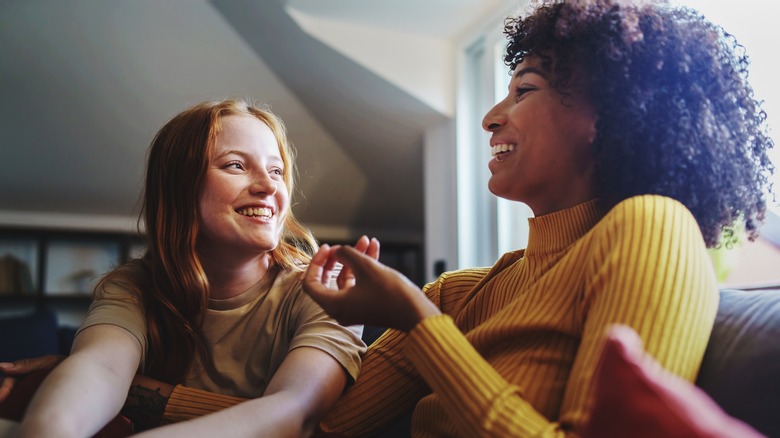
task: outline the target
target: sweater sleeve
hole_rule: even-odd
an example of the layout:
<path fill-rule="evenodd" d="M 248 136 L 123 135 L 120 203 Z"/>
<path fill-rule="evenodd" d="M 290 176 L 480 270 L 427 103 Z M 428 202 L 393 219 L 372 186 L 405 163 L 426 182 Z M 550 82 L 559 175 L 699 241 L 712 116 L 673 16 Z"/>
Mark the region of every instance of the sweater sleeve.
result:
<path fill-rule="evenodd" d="M 449 417 L 466 436 L 535 437 L 576 436 L 587 420 L 592 390 L 591 384 L 606 329 L 615 322 L 629 325 L 638 332 L 650 354 L 669 370 L 689 380 L 695 378 L 707 343 L 717 308 L 717 290 L 711 266 L 696 222 L 687 210 L 677 202 L 666 198 L 647 196 L 627 200 L 615 207 L 597 226 L 594 247 L 586 260 L 588 264 L 580 310 L 582 333 L 581 343 L 568 379 L 558 421 L 546 419 L 523 398 L 522 389 L 509 383 L 474 349 L 448 316 L 427 318 L 410 332 L 404 352 L 437 395 Z"/>
<path fill-rule="evenodd" d="M 614 324 L 626 324 L 638 333 L 648 354 L 657 360 L 663 367 L 691 382 L 697 375 L 712 330 L 719 301 L 716 277 L 698 225 L 691 213 L 678 201 L 659 196 L 642 196 L 629 199 L 617 205 L 602 221 L 596 230 L 594 249 L 588 261 L 585 291 L 581 301 L 582 339 L 567 385 L 560 416 L 562 422 L 582 426 L 589 416 L 589 403 L 594 389 L 591 385 L 607 330 Z"/>
<path fill-rule="evenodd" d="M 419 399 L 431 391 L 409 360 L 402 352 L 408 334 L 395 330 L 388 330 L 370 346 L 363 360 L 363 365 L 356 383 L 343 395 L 321 423 L 321 428 L 327 432 L 336 432 L 349 436 L 364 436 L 383 429 L 413 409 Z M 441 280 L 424 286 L 423 291 L 430 300 L 439 305 Z"/>
<path fill-rule="evenodd" d="M 202 416 L 228 408 L 247 400 L 243 398 L 226 395 L 218 394 L 194 388 L 176 385 L 173 390 L 168 400 L 162 417 L 161 424 L 166 424 L 190 420 Z"/>

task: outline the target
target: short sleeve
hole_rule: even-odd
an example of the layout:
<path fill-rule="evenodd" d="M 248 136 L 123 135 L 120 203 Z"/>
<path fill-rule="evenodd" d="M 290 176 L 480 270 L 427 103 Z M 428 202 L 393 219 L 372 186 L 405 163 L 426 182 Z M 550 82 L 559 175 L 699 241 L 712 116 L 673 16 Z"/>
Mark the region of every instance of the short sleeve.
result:
<path fill-rule="evenodd" d="M 294 305 L 294 317 L 297 321 L 293 321 L 294 332 L 289 349 L 304 347 L 316 348 L 327 353 L 340 363 L 354 382 L 357 378 L 361 365 L 361 357 L 366 351 L 365 343 L 361 339 L 363 326 L 343 326 L 327 315 L 322 308 L 300 289 L 299 285 L 298 295 Z"/>
<path fill-rule="evenodd" d="M 145 363 L 147 325 L 143 310 L 140 304 L 138 297 L 121 285 L 115 282 L 106 282 L 91 304 L 84 321 L 79 328 L 76 335 L 85 329 L 96 325 L 107 324 L 117 326 L 126 330 L 138 340 L 142 353 L 141 364 Z"/>

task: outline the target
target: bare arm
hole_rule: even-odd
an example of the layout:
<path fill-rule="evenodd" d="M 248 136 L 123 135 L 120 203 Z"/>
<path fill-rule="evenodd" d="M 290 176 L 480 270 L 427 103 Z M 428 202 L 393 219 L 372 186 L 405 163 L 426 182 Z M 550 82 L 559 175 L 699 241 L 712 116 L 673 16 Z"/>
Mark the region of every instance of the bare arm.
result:
<path fill-rule="evenodd" d="M 309 436 L 314 430 L 319 420 L 336 401 L 344 389 L 347 381 L 346 373 L 338 362 L 328 354 L 315 348 L 301 347 L 291 351 L 271 380 L 263 396 L 197 419 L 166 426 L 148 431 L 138 436 L 147 437 L 157 437 L 186 436 L 187 438 L 204 437 L 211 437 L 217 434 L 234 437 L 266 435 L 281 436 Z"/>
<path fill-rule="evenodd" d="M 130 383 L 137 370 L 141 356 L 141 347 L 136 339 L 124 329 L 111 325 L 96 325 L 83 330 L 75 339 L 71 355 L 52 371 L 41 385 L 31 402 L 20 427 L 19 436 L 25 437 L 30 436 L 92 436 L 118 413 L 125 400 Z"/>

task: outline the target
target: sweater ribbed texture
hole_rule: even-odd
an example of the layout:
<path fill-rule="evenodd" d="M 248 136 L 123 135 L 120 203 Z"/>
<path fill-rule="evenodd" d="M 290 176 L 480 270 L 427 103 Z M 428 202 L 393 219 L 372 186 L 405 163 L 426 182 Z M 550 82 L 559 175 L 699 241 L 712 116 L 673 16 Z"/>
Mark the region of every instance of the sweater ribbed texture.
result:
<path fill-rule="evenodd" d="M 198 389 L 176 385 L 169 398 L 163 415 L 162 424 L 184 421 L 199 417 L 237 404 L 247 400 L 246 399 L 232 396 L 213 393 Z"/>
<path fill-rule="evenodd" d="M 719 305 L 716 282 L 697 222 L 681 203 L 659 196 L 640 196 L 623 201 L 603 216 L 593 201 L 531 220 L 528 249 L 505 254 L 493 267 L 448 272 L 423 289 L 444 314 L 424 320 L 408 334 L 388 330 L 367 352 L 360 376 L 324 422 L 324 429 L 357 436 L 380 429 L 413 408 L 412 432 L 415 437 L 463 436 L 480 437 L 576 436 L 588 419 L 592 390 L 591 384 L 606 329 L 617 322 L 636 329 L 650 355 L 671 371 L 691 381 L 696 377 Z"/>

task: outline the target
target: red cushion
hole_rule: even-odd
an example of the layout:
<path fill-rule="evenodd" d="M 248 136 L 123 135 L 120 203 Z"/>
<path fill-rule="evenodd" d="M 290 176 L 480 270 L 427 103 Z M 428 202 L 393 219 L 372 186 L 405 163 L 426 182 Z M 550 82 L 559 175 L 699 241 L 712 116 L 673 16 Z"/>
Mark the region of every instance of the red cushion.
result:
<path fill-rule="evenodd" d="M 624 326 L 615 326 L 609 332 L 595 378 L 595 398 L 591 417 L 582 438 L 605 438 L 620 437 L 649 438 L 653 437 L 680 438 L 704 437 L 713 438 L 729 438 L 733 437 L 750 438 L 764 437 L 750 426 L 728 415 L 704 392 L 689 382 L 665 370 L 643 351 L 640 338 L 632 329 Z"/>

